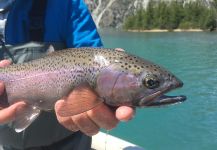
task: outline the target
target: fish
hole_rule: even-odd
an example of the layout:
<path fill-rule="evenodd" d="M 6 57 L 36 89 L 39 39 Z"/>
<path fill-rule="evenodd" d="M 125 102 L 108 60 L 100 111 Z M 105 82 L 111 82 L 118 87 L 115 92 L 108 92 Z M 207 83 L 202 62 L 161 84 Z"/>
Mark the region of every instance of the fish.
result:
<path fill-rule="evenodd" d="M 126 52 L 119 49 L 99 48 L 84 47 L 80 48 L 73 48 L 56 51 L 49 50 L 50 53 L 41 58 L 20 64 L 13 64 L 4 68 L 0 68 L 0 80 L 4 82 L 5 86 L 5 92 L 1 97 L 1 102 L 0 106 L 5 107 L 22 100 L 27 104 L 25 108 L 17 113 L 16 117 L 11 124 L 17 133 L 26 129 L 39 115 L 41 111 L 52 111 L 57 100 L 61 99 L 68 96 L 72 90 L 76 90 L 81 98 L 70 100 L 66 99 L 64 102 L 59 115 L 65 117 L 65 116 L 74 115 L 90 110 L 99 104 L 104 103 L 109 106 L 114 107 L 122 106 L 139 107 L 146 107 L 163 106 L 180 103 L 186 100 L 186 96 L 182 95 L 178 96 L 166 96 L 165 93 L 183 86 L 183 82 L 170 72 L 161 66 L 145 59 Z M 90 90 L 94 91 L 92 95 L 88 95 L 86 91 Z M 90 89 L 81 87 L 86 87 L 87 84 L 90 88 Z"/>

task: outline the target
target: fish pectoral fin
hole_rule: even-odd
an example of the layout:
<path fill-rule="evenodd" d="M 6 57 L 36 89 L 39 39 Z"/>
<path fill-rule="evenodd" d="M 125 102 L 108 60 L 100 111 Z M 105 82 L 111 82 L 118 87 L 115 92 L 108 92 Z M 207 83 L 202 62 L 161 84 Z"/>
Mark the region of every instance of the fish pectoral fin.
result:
<path fill-rule="evenodd" d="M 17 113 L 15 119 L 12 123 L 11 125 L 13 129 L 14 128 L 17 133 L 18 131 L 18 133 L 23 131 L 24 130 L 39 116 L 40 112 L 40 111 L 37 107 L 33 106 L 25 106 L 27 107 L 23 109 L 18 112 Z"/>
<path fill-rule="evenodd" d="M 60 101 L 55 105 L 55 109 L 58 115 L 65 117 L 76 115 L 92 109 L 97 106 L 103 102 L 103 100 L 99 98 L 96 92 L 91 89 L 91 87 L 85 84 L 86 85 L 81 85 L 75 88 L 69 95 L 65 100 Z"/>

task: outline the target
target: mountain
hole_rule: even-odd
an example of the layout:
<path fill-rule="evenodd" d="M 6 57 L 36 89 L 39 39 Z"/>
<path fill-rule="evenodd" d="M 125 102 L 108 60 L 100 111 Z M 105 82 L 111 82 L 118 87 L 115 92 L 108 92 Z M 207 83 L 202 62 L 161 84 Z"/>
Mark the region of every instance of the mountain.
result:
<path fill-rule="evenodd" d="M 145 7 L 145 6 L 148 1 L 146 0 L 93 0 L 85 0 L 91 12 L 92 12 L 92 16 L 95 22 L 98 27 L 115 27 L 117 28 L 121 26 L 123 22 L 124 19 L 131 14 L 133 14 L 135 11 L 136 10 L 141 7 Z"/>
<path fill-rule="evenodd" d="M 147 4 L 148 4 L 149 0 L 85 0 L 85 1 L 89 8 L 92 13 L 92 16 L 98 28 L 99 27 L 112 27 L 117 28 L 121 27 L 125 18 L 130 15 L 136 12 L 136 10 L 140 9 L 141 8 L 146 8 Z M 210 6 L 213 0 L 203 0 L 205 5 Z M 196 1 L 194 0 L 178 0 L 183 3 L 183 4 L 190 1 Z M 173 1 L 171 0 L 163 0 L 166 1 Z M 157 2 L 161 0 L 155 0 Z"/>

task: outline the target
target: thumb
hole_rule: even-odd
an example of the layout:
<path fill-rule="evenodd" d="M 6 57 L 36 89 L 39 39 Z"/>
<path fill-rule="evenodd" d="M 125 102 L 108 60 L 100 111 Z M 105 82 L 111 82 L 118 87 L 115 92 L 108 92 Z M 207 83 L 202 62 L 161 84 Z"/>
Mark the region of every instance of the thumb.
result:
<path fill-rule="evenodd" d="M 9 66 L 12 62 L 9 60 L 3 60 L 1 61 L 0 62 L 0 67 L 5 67 Z"/>
<path fill-rule="evenodd" d="M 55 103 L 55 107 L 54 108 L 56 113 L 59 114 L 60 109 L 62 108 L 63 104 L 65 104 L 65 100 L 61 99 L 63 100 L 59 100 Z"/>
<path fill-rule="evenodd" d="M 132 108 L 127 106 L 120 106 L 120 107 L 116 109 L 116 118 L 121 121 L 125 121 L 123 122 L 131 120 L 134 116 L 135 114 L 135 109 Z"/>
<path fill-rule="evenodd" d="M 16 112 L 17 112 L 25 108 L 26 104 L 23 102 L 18 102 L 8 107 L 1 110 L 0 111 L 0 124 L 2 124 L 7 123 L 15 118 L 16 114 Z"/>

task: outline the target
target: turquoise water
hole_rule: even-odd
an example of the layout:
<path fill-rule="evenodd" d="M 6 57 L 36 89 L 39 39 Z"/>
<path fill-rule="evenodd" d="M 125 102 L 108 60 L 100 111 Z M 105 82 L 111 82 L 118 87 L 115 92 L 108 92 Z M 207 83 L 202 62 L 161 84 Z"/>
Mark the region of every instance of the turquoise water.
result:
<path fill-rule="evenodd" d="M 129 52 L 138 55 L 162 65 L 178 76 L 185 84 L 183 88 L 171 93 L 171 94 L 179 94 L 186 95 L 189 99 L 184 103 L 168 107 L 158 108 L 152 108 L 138 109 L 135 118 L 131 121 L 127 123 L 122 123 L 115 129 L 110 132 L 110 134 L 120 137 L 143 147 L 147 150 L 217 150 L 217 32 L 213 33 L 206 32 L 198 33 L 135 33 L 112 31 L 101 31 L 101 34 L 105 47 L 120 47 L 125 49 Z"/>

